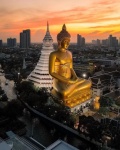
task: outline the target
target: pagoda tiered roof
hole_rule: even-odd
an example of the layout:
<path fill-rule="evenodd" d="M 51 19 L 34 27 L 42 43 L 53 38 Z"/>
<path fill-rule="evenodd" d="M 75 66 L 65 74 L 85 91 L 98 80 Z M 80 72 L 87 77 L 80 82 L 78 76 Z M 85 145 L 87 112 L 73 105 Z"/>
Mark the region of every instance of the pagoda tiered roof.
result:
<path fill-rule="evenodd" d="M 39 60 L 35 68 L 28 77 L 28 81 L 29 80 L 34 83 L 35 86 L 40 88 L 44 87 L 45 88 L 51 88 L 52 86 L 52 78 L 49 74 L 49 55 L 53 50 L 54 52 L 53 44 L 53 40 L 50 34 L 49 29 L 49 25 L 47 21 L 47 30 L 45 36 L 43 40 L 42 50 L 41 51 L 41 55 Z"/>

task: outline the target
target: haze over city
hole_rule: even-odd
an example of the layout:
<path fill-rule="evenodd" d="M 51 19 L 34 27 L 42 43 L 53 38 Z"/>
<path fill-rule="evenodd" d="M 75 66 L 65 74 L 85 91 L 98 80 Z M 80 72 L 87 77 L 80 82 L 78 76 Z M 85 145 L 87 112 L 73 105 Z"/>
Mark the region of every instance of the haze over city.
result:
<path fill-rule="evenodd" d="M 19 42 L 19 35 L 22 30 L 29 29 L 31 30 L 31 42 L 42 42 L 43 39 L 46 31 L 46 25 L 48 20 L 50 27 L 50 32 L 53 38 L 54 42 L 56 42 L 56 37 L 57 33 L 61 30 L 63 24 L 65 23 L 67 27 L 67 29 L 71 35 L 71 42 L 76 42 L 77 34 L 80 34 L 85 37 L 87 42 L 89 42 L 93 39 L 98 39 L 96 38 L 102 39 L 107 38 L 111 34 L 117 37 L 120 37 L 120 27 L 119 29 L 120 23 L 120 1 L 116 0 L 67 0 L 63 1 L 63 0 L 59 1 L 53 0 L 29 0 L 24 1 L 22 0 L 20 1 L 12 0 L 9 2 L 6 0 L 1 0 L 0 13 L 1 18 L 0 31 L 0 39 L 2 39 L 4 43 L 5 41 L 6 43 L 7 38 L 11 37 L 13 38 L 17 38 L 17 42 Z"/>

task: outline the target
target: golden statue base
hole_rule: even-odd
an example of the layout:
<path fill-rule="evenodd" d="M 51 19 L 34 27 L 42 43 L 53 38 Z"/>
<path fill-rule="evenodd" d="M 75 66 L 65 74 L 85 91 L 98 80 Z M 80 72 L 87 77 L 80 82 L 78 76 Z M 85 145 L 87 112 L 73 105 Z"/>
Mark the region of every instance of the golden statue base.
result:
<path fill-rule="evenodd" d="M 91 90 L 89 89 L 81 91 L 81 94 L 80 92 L 78 93 L 77 93 L 71 97 L 63 99 L 60 94 L 53 89 L 51 92 L 52 96 L 56 98 L 58 102 L 59 102 L 65 105 L 66 106 L 70 107 L 71 108 L 72 108 L 83 103 L 87 101 L 91 98 L 92 94 Z"/>

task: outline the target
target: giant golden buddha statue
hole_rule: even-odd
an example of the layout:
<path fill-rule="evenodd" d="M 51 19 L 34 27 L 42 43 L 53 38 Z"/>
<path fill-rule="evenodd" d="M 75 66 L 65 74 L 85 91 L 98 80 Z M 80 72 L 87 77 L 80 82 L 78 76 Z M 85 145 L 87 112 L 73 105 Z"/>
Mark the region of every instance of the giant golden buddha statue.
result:
<path fill-rule="evenodd" d="M 53 87 L 52 94 L 56 97 L 63 101 L 66 106 L 73 107 L 89 99 L 90 99 L 91 95 L 91 89 L 90 91 L 91 85 L 91 81 L 82 78 L 78 78 L 74 70 L 73 69 L 72 53 L 68 50 L 68 48 L 70 41 L 70 35 L 66 30 L 66 28 L 65 23 L 62 28 L 62 30 L 57 36 L 58 46 L 58 50 L 55 51 L 50 54 L 49 61 L 49 73 L 53 78 Z"/>

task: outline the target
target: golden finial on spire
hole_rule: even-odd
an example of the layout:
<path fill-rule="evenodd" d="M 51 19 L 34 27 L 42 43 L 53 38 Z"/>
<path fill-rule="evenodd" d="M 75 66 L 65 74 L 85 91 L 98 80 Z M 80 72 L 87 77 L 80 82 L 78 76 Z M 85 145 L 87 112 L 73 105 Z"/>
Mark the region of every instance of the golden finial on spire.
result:
<path fill-rule="evenodd" d="M 49 24 L 47 20 L 47 32 L 49 32 Z"/>

